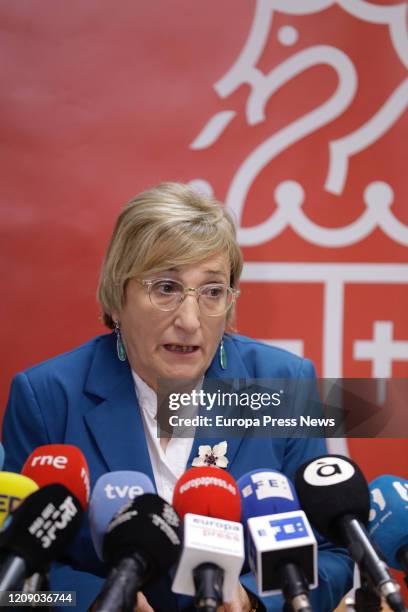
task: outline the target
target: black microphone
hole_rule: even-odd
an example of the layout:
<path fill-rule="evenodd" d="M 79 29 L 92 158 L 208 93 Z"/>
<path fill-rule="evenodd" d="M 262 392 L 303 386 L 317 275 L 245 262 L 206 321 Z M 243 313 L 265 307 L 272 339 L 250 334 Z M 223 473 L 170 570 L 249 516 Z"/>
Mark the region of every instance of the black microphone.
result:
<path fill-rule="evenodd" d="M 181 545 L 181 535 L 180 520 L 173 507 L 156 494 L 149 493 L 140 496 L 124 506 L 113 518 L 108 527 L 103 542 L 103 558 L 112 567 L 100 593 L 90 609 L 101 612 L 133 612 L 135 605 L 137 592 L 148 583 L 167 571 L 178 558 Z"/>
<path fill-rule="evenodd" d="M 385 563 L 379 555 L 366 530 L 368 524 L 370 501 L 368 486 L 365 478 L 359 467 L 349 458 L 338 455 L 324 455 L 304 464 L 298 468 L 295 478 L 296 487 L 301 503 L 314 527 L 325 537 L 335 543 L 347 547 L 353 560 L 359 565 L 361 571 L 365 572 L 381 596 L 385 598 L 391 609 L 397 612 L 405 612 L 405 607 L 400 592 L 399 586 L 392 578 Z"/>
<path fill-rule="evenodd" d="M 0 550 L 2 557 L 0 572 L 0 592 L 10 590 L 19 590 L 25 578 L 37 572 L 45 572 L 50 562 L 58 559 L 72 541 L 80 528 L 83 512 L 80 502 L 63 484 L 52 484 L 44 487 L 29 495 L 17 508 L 10 517 L 4 529 L 0 533 Z"/>

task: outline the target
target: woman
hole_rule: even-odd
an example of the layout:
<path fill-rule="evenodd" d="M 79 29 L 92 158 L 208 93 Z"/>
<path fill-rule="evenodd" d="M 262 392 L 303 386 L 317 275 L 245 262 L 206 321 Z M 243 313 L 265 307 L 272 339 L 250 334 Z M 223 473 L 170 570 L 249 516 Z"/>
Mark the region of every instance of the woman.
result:
<path fill-rule="evenodd" d="M 105 324 L 115 333 L 98 337 L 69 353 L 57 357 L 17 375 L 13 383 L 4 421 L 4 442 L 7 460 L 5 469 L 19 471 L 28 455 L 39 445 L 53 443 L 71 443 L 82 449 L 89 464 L 92 484 L 104 472 L 124 469 L 142 471 L 154 480 L 158 493 L 171 502 L 174 484 L 198 455 L 199 444 L 215 444 L 213 440 L 181 438 L 158 439 L 156 435 L 157 388 L 159 379 L 187 379 L 202 382 L 203 378 L 312 378 L 315 370 L 309 361 L 238 335 L 226 333 L 233 317 L 242 265 L 242 257 L 231 218 L 218 202 L 181 184 L 165 183 L 142 193 L 130 201 L 119 217 L 103 265 L 98 294 Z M 266 466 L 282 471 L 291 478 L 299 464 L 326 451 L 320 439 L 271 439 L 260 445 L 254 437 L 228 440 L 228 470 L 236 478 L 253 469 Z M 97 560 L 86 524 L 69 560 L 75 571 L 67 566 L 55 568 L 52 589 L 77 590 L 77 608 L 84 611 L 100 589 L 104 568 Z M 331 611 L 351 584 L 351 563 L 343 551 L 322 542 L 319 555 L 320 587 L 311 595 L 315 610 Z M 141 612 L 191 610 L 191 600 L 172 596 L 167 578 L 138 596 L 137 609 Z M 280 597 L 264 598 L 263 603 L 257 598 L 253 575 L 247 574 L 241 578 L 233 604 L 224 608 L 233 612 L 258 609 L 279 610 L 283 604 Z"/>

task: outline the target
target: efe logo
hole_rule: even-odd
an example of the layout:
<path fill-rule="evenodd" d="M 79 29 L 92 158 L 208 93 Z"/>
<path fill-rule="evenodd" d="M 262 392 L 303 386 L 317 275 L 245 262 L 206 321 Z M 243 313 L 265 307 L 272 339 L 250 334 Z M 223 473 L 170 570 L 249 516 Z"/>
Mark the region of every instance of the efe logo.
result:
<path fill-rule="evenodd" d="M 269 521 L 271 527 L 276 541 L 278 542 L 307 536 L 307 530 L 303 519 L 299 515 L 294 517 L 286 517 L 277 519 L 273 519 Z"/>
<path fill-rule="evenodd" d="M 304 472 L 304 480 L 309 484 L 313 486 L 328 486 L 335 485 L 348 480 L 354 475 L 355 470 L 352 464 L 341 458 L 328 456 L 317 459 L 308 465 Z"/>

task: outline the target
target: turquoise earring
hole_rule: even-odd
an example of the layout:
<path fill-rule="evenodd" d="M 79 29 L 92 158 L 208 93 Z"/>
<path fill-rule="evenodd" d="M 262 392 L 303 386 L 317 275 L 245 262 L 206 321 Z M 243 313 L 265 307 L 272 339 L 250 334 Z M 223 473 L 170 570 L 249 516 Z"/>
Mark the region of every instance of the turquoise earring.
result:
<path fill-rule="evenodd" d="M 223 370 L 227 369 L 227 354 L 225 349 L 223 340 L 221 340 L 219 355 L 219 357 L 220 365 Z"/>
<path fill-rule="evenodd" d="M 119 321 L 115 321 L 115 329 L 114 329 L 116 336 L 116 346 L 118 359 L 122 362 L 126 361 L 127 357 L 125 347 L 121 336 L 120 327 Z"/>

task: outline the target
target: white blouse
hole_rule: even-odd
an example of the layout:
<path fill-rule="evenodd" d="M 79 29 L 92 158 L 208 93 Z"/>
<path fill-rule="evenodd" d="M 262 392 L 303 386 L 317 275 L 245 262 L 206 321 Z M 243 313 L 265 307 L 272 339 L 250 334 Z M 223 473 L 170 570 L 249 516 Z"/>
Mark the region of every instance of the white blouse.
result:
<path fill-rule="evenodd" d="M 157 396 L 155 391 L 143 381 L 137 373 L 132 370 L 133 379 L 134 379 L 136 392 L 140 407 L 145 434 L 150 458 L 158 494 L 170 503 L 172 503 L 173 493 L 176 482 L 185 471 L 188 459 L 189 458 L 194 438 L 173 437 L 169 440 L 165 452 L 160 443 L 160 439 L 157 435 Z"/>

